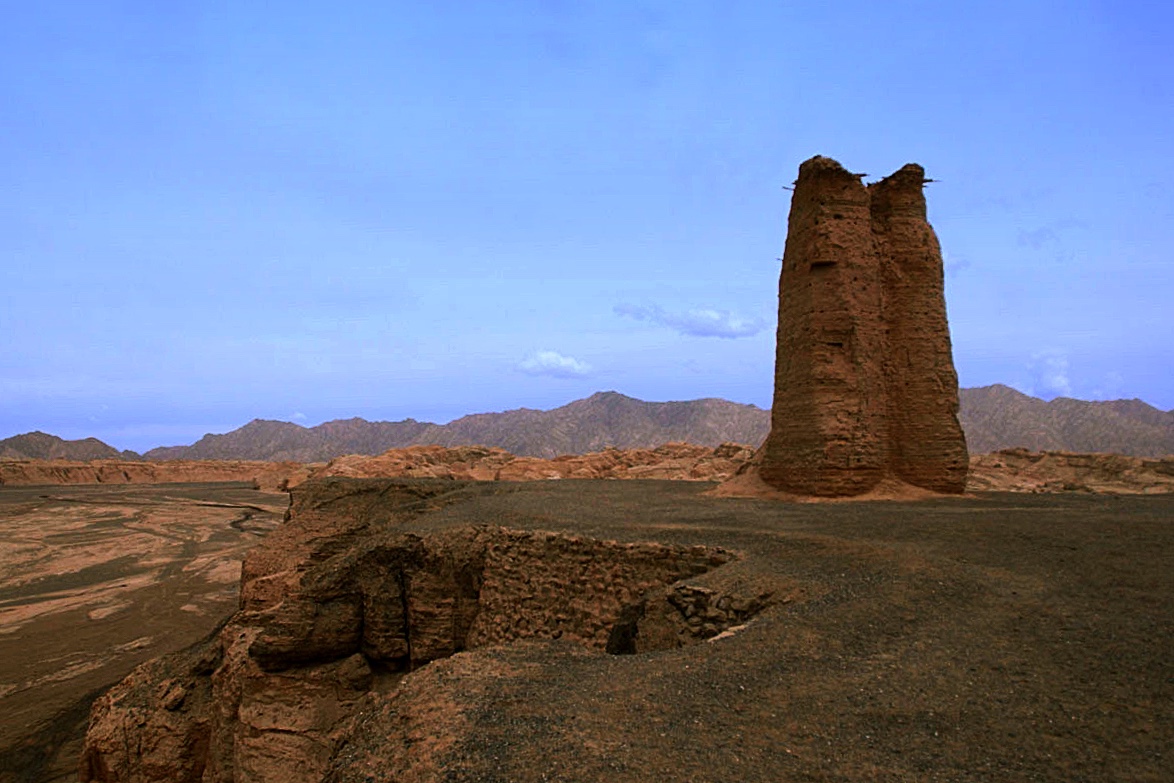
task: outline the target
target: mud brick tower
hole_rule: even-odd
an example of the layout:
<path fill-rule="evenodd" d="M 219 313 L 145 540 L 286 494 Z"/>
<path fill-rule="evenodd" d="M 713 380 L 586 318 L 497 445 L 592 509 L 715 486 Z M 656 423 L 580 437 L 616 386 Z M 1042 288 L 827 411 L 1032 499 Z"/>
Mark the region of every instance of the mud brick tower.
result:
<path fill-rule="evenodd" d="M 894 481 L 944 493 L 961 493 L 964 488 L 968 464 L 965 441 L 958 419 L 958 389 L 945 310 L 943 263 L 937 238 L 927 221 L 923 167 L 912 163 L 871 186 L 830 158 L 817 156 L 801 164 L 792 199 L 780 284 L 772 429 L 760 453 L 760 475 L 767 484 L 783 491 L 816 496 L 851 496 L 866 493 L 884 482 Z"/>

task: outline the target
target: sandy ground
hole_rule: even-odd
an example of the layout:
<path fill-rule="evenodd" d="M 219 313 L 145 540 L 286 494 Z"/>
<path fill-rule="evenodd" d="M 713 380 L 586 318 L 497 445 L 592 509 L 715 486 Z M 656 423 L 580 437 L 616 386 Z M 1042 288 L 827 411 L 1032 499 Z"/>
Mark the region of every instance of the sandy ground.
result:
<path fill-rule="evenodd" d="M 0 781 L 76 780 L 76 759 L 91 699 L 144 660 L 186 646 L 204 635 L 236 608 L 241 557 L 266 532 L 279 524 L 288 500 L 287 495 L 257 492 L 238 484 L 190 484 L 178 485 L 0 487 Z"/>

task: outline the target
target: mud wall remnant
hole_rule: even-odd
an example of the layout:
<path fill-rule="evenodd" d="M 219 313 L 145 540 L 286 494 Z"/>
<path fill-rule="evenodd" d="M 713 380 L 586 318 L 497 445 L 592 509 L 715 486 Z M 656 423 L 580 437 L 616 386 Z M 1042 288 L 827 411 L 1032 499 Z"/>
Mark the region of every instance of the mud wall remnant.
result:
<path fill-rule="evenodd" d="M 863 495 L 888 479 L 947 494 L 963 492 L 967 471 L 967 450 L 958 418 L 958 386 L 946 317 L 942 258 L 938 241 L 926 217 L 923 167 L 910 163 L 887 178 L 869 185 L 830 158 L 817 156 L 801 164 L 791 206 L 780 283 L 775 382 L 771 432 L 762 448 L 760 474 L 765 483 L 783 491 L 819 496 Z"/>
<path fill-rule="evenodd" d="M 240 783 L 317 783 L 344 747 L 357 711 L 397 691 L 403 678 L 459 653 L 539 640 L 605 653 L 634 654 L 695 645 L 736 629 L 773 602 L 773 593 L 721 573 L 739 554 L 719 547 L 620 542 L 554 532 L 476 525 L 428 531 L 403 529 L 408 522 L 478 493 L 501 491 L 499 487 L 432 480 L 373 480 L 329 478 L 309 481 L 295 489 L 287 521 L 247 556 L 243 565 L 240 610 L 213 636 L 193 648 L 145 663 L 94 703 L 79 771 L 85 783 L 125 781 L 236 781 Z"/>

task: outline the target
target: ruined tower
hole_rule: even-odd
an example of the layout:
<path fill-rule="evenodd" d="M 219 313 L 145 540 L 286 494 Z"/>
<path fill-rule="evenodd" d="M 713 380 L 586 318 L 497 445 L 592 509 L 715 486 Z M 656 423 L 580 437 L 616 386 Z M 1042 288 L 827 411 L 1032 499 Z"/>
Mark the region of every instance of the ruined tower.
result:
<path fill-rule="evenodd" d="M 780 283 L 775 382 L 771 431 L 760 453 L 760 476 L 773 488 L 806 495 L 849 496 L 866 493 L 888 479 L 947 494 L 963 491 L 968 464 L 965 440 L 957 418 L 958 390 L 945 311 L 942 258 L 936 236 L 927 221 L 923 168 L 910 163 L 889 177 L 867 186 L 833 159 L 817 156 L 801 164 L 792 200 Z"/>

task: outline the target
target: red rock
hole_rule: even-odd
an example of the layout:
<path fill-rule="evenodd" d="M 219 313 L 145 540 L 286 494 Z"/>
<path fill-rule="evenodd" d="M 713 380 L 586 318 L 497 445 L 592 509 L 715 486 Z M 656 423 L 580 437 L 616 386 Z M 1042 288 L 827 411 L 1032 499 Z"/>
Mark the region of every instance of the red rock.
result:
<path fill-rule="evenodd" d="M 286 462 L 275 463 L 226 460 L 177 460 L 156 462 L 109 460 L 76 461 L 56 460 L 0 460 L 0 485 L 173 483 L 178 482 L 247 481 L 266 491 L 284 491 L 296 486 L 311 476 L 334 476 L 358 478 L 405 477 L 484 481 L 524 481 L 553 479 L 654 478 L 680 480 L 723 480 L 751 455 L 750 447 L 737 444 L 724 444 L 716 449 L 685 443 L 667 443 L 655 449 L 606 450 L 583 455 L 565 455 L 549 459 L 516 456 L 500 448 L 469 446 L 450 448 L 439 446 L 417 446 L 390 450 L 377 456 L 347 455 L 321 465 Z"/>
<path fill-rule="evenodd" d="M 560 479 L 570 475 L 575 466 L 572 461 L 566 460 L 558 462 L 534 457 L 516 457 L 498 469 L 494 477 L 498 481 L 524 481 L 548 479 Z"/>
<path fill-rule="evenodd" d="M 1024 449 L 1009 449 L 972 457 L 968 486 L 970 491 L 1005 491 L 1043 493 L 1060 492 L 1086 492 L 1104 494 L 1157 494 L 1174 492 L 1174 457 L 1150 459 L 1113 454 L 1077 453 L 1057 451 L 1035 452 Z"/>
<path fill-rule="evenodd" d="M 348 720 L 364 705 L 369 709 L 382 703 L 375 677 L 389 685 L 403 673 L 458 653 L 528 639 L 559 639 L 603 652 L 612 642 L 613 628 L 630 614 L 632 624 L 647 614 L 660 623 L 659 635 L 628 628 L 630 637 L 660 641 L 648 650 L 698 644 L 762 608 L 770 594 L 740 596 L 743 586 L 735 575 L 722 605 L 755 604 L 745 612 L 724 611 L 712 629 L 680 619 L 678 580 L 699 575 L 734 559 L 735 554 L 716 547 L 602 541 L 574 535 L 486 526 L 457 528 L 425 535 L 401 531 L 398 526 L 454 493 L 446 482 L 395 483 L 326 478 L 297 489 L 288 523 L 249 554 L 243 571 L 241 608 L 218 635 L 191 649 L 147 663 L 95 702 L 80 769 L 82 783 L 145 780 L 272 782 L 320 781 L 357 726 Z M 282 585 L 279 590 L 257 589 L 259 581 Z"/>
<path fill-rule="evenodd" d="M 5 460 L 0 460 L 0 485 L 177 483 L 208 482 L 252 482 L 263 491 L 284 491 L 299 484 L 307 478 L 316 465 L 291 462 L 279 462 L 178 460 L 157 462 L 110 460 L 75 461 L 63 460 Z"/>
<path fill-rule="evenodd" d="M 494 480 L 498 467 L 515 458 L 503 449 L 475 446 L 449 448 L 438 446 L 414 446 L 401 449 L 391 449 L 377 456 L 349 455 L 337 458 L 316 471 L 314 475 L 357 477 L 384 477 L 397 476 L 444 478 L 459 480 Z"/>
<path fill-rule="evenodd" d="M 315 477 L 335 476 L 352 477 L 425 477 L 472 480 L 527 481 L 562 479 L 624 479 L 633 478 L 706 481 L 719 481 L 729 477 L 754 454 L 752 448 L 741 444 L 722 444 L 717 449 L 675 441 L 652 449 L 610 449 L 582 455 L 564 455 L 549 459 L 515 456 L 501 449 L 481 447 L 462 447 L 450 449 L 437 446 L 421 446 L 390 450 L 378 456 L 351 455 L 333 460 L 313 473 Z"/>

